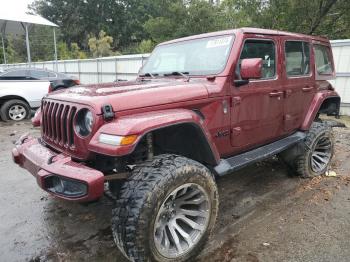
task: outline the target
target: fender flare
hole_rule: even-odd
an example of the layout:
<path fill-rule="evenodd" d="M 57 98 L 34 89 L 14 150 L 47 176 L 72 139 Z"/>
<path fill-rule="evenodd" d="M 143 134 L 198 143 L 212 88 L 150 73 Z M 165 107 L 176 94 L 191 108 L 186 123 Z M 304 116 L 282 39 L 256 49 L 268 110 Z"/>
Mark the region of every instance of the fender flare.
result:
<path fill-rule="evenodd" d="M 305 131 L 309 130 L 319 111 L 323 103 L 328 99 L 333 98 L 337 98 L 340 102 L 340 97 L 337 92 L 330 90 L 320 92 L 316 93 L 311 103 L 308 111 L 306 114 L 303 122 L 300 129 L 304 131 Z"/>
<path fill-rule="evenodd" d="M 193 111 L 185 109 L 168 109 L 170 110 L 155 111 L 125 116 L 118 117 L 114 120 L 101 126 L 99 130 L 94 135 L 90 141 L 88 149 L 96 153 L 115 157 L 127 155 L 133 152 L 137 145 L 146 134 L 153 131 L 172 126 L 184 124 L 190 124 L 197 128 L 197 129 L 205 140 L 207 144 L 206 146 L 210 152 L 213 164 L 214 165 L 219 164 L 220 156 L 216 147 L 207 128 L 204 124 L 203 119 Z M 131 145 L 125 146 L 115 146 L 99 143 L 98 138 L 101 133 L 120 136 L 137 135 L 138 139 Z"/>

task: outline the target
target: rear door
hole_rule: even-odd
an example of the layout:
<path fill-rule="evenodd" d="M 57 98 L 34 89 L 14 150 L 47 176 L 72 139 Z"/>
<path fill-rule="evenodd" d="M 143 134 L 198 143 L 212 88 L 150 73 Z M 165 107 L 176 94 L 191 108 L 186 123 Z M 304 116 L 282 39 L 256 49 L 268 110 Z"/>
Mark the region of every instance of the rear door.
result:
<path fill-rule="evenodd" d="M 311 50 L 311 43 L 309 39 L 302 39 L 287 37 L 282 37 L 283 55 L 284 60 L 282 68 L 283 74 L 283 83 L 285 95 L 284 122 L 284 129 L 288 134 L 299 128 L 306 114 L 316 90 L 315 82 L 314 79 L 313 58 Z"/>
<path fill-rule="evenodd" d="M 233 86 L 232 91 L 232 103 L 231 122 L 232 126 L 231 139 L 231 145 L 235 148 L 235 152 L 255 147 L 259 145 L 275 139 L 282 135 L 283 129 L 283 88 L 281 85 L 279 55 L 279 36 L 246 35 L 246 38 L 243 44 L 238 65 L 236 69 L 236 79 L 240 79 L 239 66 L 241 60 L 247 58 L 262 58 L 263 62 L 262 79 L 250 80 L 248 84 L 237 87 Z"/>

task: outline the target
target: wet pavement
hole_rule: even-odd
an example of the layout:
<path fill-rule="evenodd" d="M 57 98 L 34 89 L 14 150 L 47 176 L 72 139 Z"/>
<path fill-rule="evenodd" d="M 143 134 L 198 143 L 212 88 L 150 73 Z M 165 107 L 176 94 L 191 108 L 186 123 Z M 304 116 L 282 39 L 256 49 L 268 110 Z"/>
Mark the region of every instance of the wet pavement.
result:
<path fill-rule="evenodd" d="M 331 170 L 337 171 L 338 177 L 322 177 L 309 180 L 289 176 L 286 169 L 276 158 L 253 165 L 231 175 L 218 179 L 218 184 L 220 195 L 220 210 L 218 221 L 212 237 L 199 257 L 199 261 L 349 261 L 350 253 L 349 247 L 350 231 L 350 129 L 335 128 L 336 153 Z M 0 261 L 126 261 L 114 245 L 110 228 L 110 217 L 113 204 L 109 198 L 104 197 L 98 202 L 84 205 L 57 200 L 38 188 L 34 179 L 29 173 L 13 164 L 10 153 L 14 142 L 22 133 L 30 132 L 39 137 L 40 131 L 32 128 L 29 122 L 11 124 L 0 122 L 0 199 L 1 203 L 0 216 Z"/>

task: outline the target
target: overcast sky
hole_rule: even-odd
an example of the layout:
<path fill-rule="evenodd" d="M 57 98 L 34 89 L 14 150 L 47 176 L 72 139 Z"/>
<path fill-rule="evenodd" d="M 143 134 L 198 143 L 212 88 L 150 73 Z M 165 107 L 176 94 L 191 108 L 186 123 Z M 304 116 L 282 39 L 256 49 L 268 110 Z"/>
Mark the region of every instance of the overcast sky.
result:
<path fill-rule="evenodd" d="M 30 4 L 35 0 L 0 0 L 1 6 L 2 11 L 8 10 L 15 11 L 22 13 L 27 11 L 28 10 L 27 8 L 28 4 Z"/>

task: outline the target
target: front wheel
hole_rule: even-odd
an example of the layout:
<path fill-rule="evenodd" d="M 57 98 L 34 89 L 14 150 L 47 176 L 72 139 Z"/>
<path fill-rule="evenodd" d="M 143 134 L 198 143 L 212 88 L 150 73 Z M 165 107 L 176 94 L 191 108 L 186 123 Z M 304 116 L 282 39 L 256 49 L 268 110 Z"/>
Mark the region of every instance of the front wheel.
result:
<path fill-rule="evenodd" d="M 214 226 L 218 210 L 218 193 L 214 177 L 207 168 L 195 161 L 177 155 L 161 155 L 135 168 L 131 177 L 126 181 L 122 187 L 116 207 L 113 211 L 112 226 L 113 235 L 118 247 L 127 258 L 133 261 L 186 261 L 200 252 Z"/>
<path fill-rule="evenodd" d="M 0 113 L 1 119 L 4 121 L 19 121 L 30 118 L 30 106 L 25 102 L 21 100 L 15 99 L 7 101 L 1 106 Z"/>

